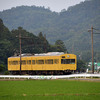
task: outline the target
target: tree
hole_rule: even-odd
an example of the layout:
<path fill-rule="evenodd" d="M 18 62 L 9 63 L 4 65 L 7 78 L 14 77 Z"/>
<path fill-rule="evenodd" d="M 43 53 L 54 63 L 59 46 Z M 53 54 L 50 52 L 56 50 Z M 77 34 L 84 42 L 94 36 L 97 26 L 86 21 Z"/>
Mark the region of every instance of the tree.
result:
<path fill-rule="evenodd" d="M 61 40 L 57 40 L 55 43 L 55 45 L 57 52 L 67 52 L 66 46 L 65 46 L 63 41 Z"/>
<path fill-rule="evenodd" d="M 46 37 L 45 33 L 44 36 L 41 31 L 38 35 L 38 36 L 40 40 L 40 47 L 41 47 L 43 52 L 45 52 L 45 53 L 49 51 L 50 47 L 50 46 L 46 38 Z"/>
<path fill-rule="evenodd" d="M 2 64 L 0 64 L 0 72 L 4 72 L 2 71 L 6 70 L 6 66 Z"/>
<path fill-rule="evenodd" d="M 77 63 L 77 71 L 80 72 L 85 72 L 87 67 L 85 62 L 81 60 L 78 60 Z"/>
<path fill-rule="evenodd" d="M 42 40 L 44 40 L 44 37 L 42 32 L 41 31 L 38 35 L 38 37 Z"/>

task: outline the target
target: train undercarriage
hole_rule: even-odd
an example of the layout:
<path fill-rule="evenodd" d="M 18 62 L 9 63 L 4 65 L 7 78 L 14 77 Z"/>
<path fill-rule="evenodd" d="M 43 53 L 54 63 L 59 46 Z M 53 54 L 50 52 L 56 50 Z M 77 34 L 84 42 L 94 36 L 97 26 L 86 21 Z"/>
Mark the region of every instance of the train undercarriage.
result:
<path fill-rule="evenodd" d="M 70 70 L 63 70 L 65 71 L 59 70 L 50 70 L 48 71 L 11 71 L 9 72 L 13 75 L 68 75 L 74 73 L 74 71 Z"/>

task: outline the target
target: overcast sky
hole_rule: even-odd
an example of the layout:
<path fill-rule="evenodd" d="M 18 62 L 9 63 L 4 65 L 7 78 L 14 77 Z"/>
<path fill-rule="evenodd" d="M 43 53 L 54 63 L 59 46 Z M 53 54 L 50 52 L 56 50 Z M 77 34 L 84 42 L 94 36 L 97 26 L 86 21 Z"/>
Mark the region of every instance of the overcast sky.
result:
<path fill-rule="evenodd" d="M 53 11 L 59 12 L 63 9 L 66 9 L 70 6 L 74 6 L 72 5 L 78 4 L 83 1 L 86 1 L 84 0 L 0 0 L 0 11 L 2 11 L 6 9 L 9 9 L 13 7 L 24 5 L 33 6 L 31 5 L 41 6 L 45 6 L 46 8 L 51 7 L 49 8 Z"/>

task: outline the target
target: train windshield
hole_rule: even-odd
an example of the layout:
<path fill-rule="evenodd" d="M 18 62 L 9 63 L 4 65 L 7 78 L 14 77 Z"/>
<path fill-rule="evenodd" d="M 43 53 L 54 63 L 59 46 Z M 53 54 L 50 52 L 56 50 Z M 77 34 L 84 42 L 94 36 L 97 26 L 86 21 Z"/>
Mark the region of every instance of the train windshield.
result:
<path fill-rule="evenodd" d="M 61 59 L 61 64 L 75 64 L 75 59 Z"/>

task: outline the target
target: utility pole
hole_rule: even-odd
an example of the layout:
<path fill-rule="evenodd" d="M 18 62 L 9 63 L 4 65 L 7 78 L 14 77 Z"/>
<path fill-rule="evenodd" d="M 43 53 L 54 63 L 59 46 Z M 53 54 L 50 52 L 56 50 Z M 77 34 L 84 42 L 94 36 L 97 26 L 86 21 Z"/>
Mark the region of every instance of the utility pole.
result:
<path fill-rule="evenodd" d="M 91 45 L 92 51 L 92 72 L 94 75 L 94 56 L 93 43 L 93 34 L 100 34 L 100 33 L 94 33 L 93 30 L 95 30 L 99 31 L 99 29 L 92 28 L 94 27 L 92 25 L 91 29 L 92 30 L 88 30 L 89 33 L 91 31 L 91 37 L 92 47 Z"/>
<path fill-rule="evenodd" d="M 21 32 L 19 32 L 19 37 L 17 36 L 15 36 L 19 38 L 19 43 L 20 47 L 19 45 L 20 49 L 20 76 L 22 74 L 21 70 L 22 60 L 21 61 L 22 58 L 22 54 L 21 56 L 22 52 L 21 43 L 21 39 L 28 39 L 29 38 L 30 40 L 30 37 L 23 37 L 21 36 Z"/>
<path fill-rule="evenodd" d="M 93 25 L 91 28 L 91 35 L 92 47 L 92 72 L 94 75 L 94 57 L 93 44 Z"/>
<path fill-rule="evenodd" d="M 22 31 L 19 31 L 23 29 L 21 27 L 18 28 L 19 32 L 19 36 L 15 36 L 19 38 L 19 43 L 20 51 L 19 49 L 20 53 L 20 76 L 22 73 L 21 69 L 22 65 L 21 67 L 22 63 L 22 54 L 21 56 L 22 52 L 22 48 L 21 43 L 21 39 L 32 39 L 32 37 L 22 37 L 21 34 Z"/>
<path fill-rule="evenodd" d="M 20 76 L 21 74 L 21 63 L 22 65 L 21 58 L 21 33 L 19 31 L 19 38 L 20 50 Z"/>

